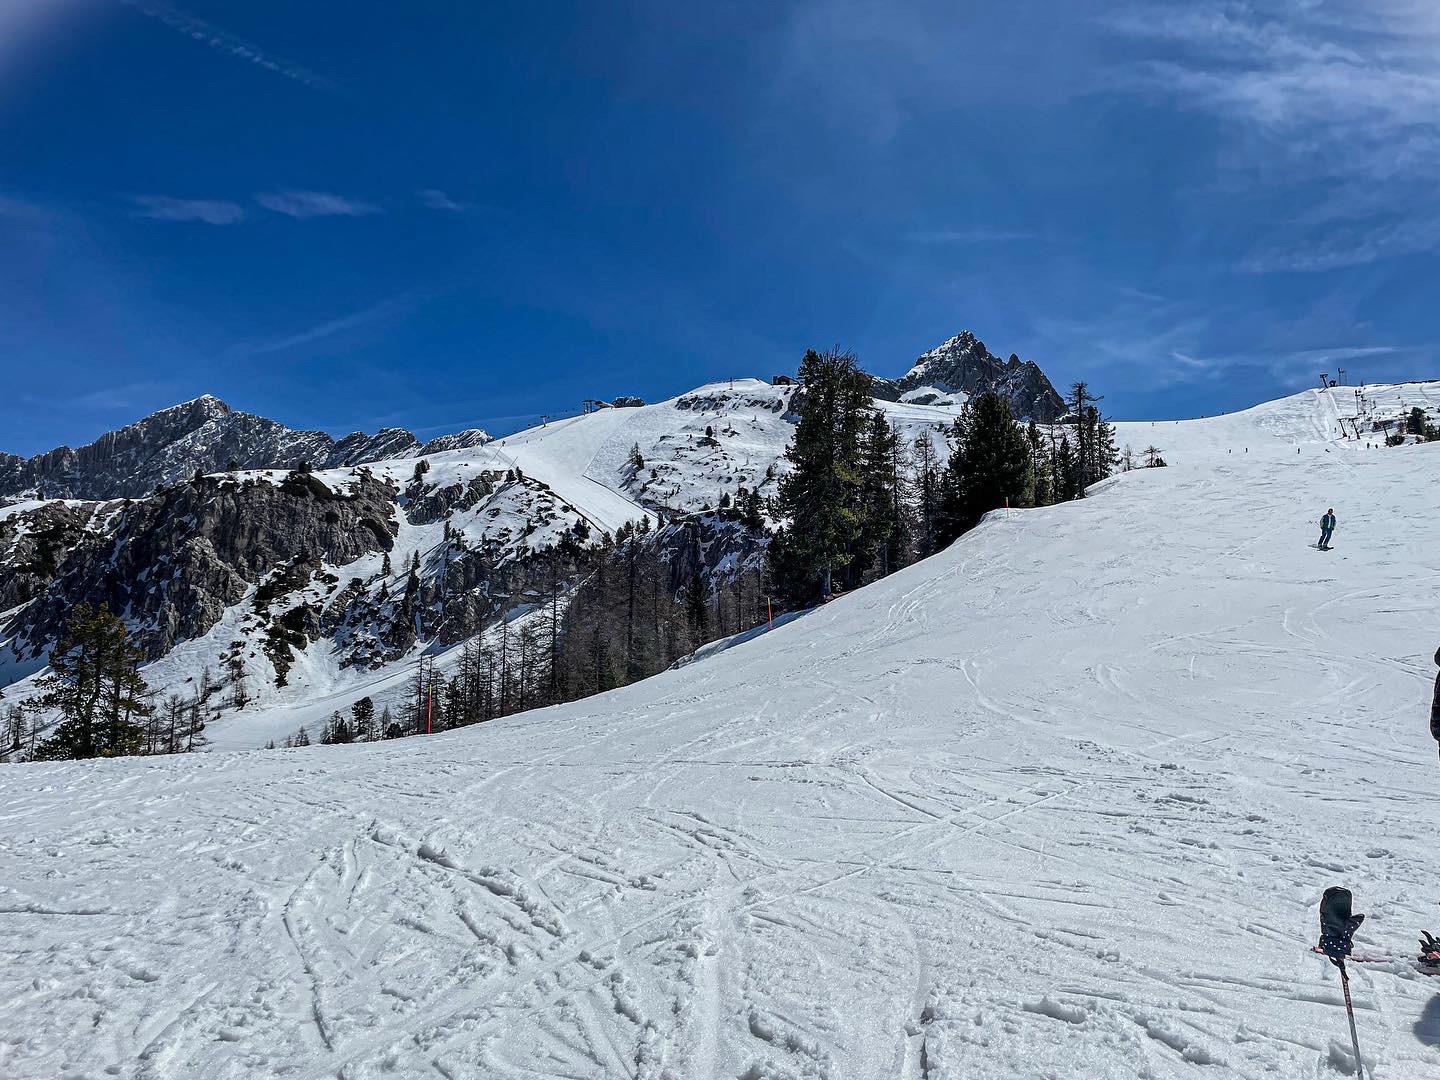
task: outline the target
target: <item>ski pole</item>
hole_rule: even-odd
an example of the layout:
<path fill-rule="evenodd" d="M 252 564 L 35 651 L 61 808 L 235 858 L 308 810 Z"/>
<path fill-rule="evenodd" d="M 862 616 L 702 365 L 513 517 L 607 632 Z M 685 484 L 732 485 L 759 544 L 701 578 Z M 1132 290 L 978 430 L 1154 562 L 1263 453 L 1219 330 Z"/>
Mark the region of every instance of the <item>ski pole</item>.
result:
<path fill-rule="evenodd" d="M 1343 959 L 1337 962 L 1339 971 L 1352 1041 L 1352 1045 L 1356 1062 L 1356 1074 L 1359 1080 L 1364 1080 L 1364 1071 L 1361 1059 L 1352 1001 L 1349 986 L 1347 971 Z"/>

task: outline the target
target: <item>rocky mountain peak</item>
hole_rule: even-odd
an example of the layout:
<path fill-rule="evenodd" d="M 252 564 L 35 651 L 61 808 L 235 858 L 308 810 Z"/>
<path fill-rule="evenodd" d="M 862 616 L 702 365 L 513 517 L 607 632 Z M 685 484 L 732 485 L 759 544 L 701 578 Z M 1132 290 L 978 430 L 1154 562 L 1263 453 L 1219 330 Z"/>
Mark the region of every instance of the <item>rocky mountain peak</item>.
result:
<path fill-rule="evenodd" d="M 1032 361 L 1022 361 L 1013 352 L 1007 361 L 999 360 L 970 330 L 964 330 L 920 356 L 910 370 L 898 380 L 876 380 L 874 396 L 888 400 L 920 400 L 952 394 L 974 395 L 993 390 L 1005 399 L 1017 417 L 1047 422 L 1065 414 L 1064 402 L 1042 370 Z"/>
<path fill-rule="evenodd" d="M 28 459 L 0 452 L 0 499 L 36 493 L 48 498 L 110 499 L 143 497 L 156 489 L 201 473 L 221 472 L 233 466 L 240 469 L 289 468 L 303 461 L 316 468 L 350 466 L 379 460 L 419 455 L 424 448 L 411 432 L 391 427 L 374 434 L 355 432 L 338 441 L 322 431 L 295 431 L 273 420 L 236 410 L 219 398 L 208 394 L 158 411 L 75 449 L 65 445 Z M 447 446 L 473 446 L 489 439 L 486 434 L 474 429 L 454 437 Z"/>

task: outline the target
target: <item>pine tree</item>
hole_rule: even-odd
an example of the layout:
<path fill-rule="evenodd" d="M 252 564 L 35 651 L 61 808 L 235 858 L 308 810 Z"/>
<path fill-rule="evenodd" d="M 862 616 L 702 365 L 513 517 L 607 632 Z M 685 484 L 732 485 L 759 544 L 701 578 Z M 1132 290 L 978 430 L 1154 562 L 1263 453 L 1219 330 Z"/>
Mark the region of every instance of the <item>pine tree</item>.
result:
<path fill-rule="evenodd" d="M 5 722 L 3 748 L 0 748 L 0 757 L 9 758 L 17 756 L 24 751 L 27 737 L 27 722 L 24 710 L 19 705 L 10 707 L 6 716 Z"/>
<path fill-rule="evenodd" d="M 306 727 L 302 726 L 294 737 L 293 747 L 307 747 L 311 745 L 311 741 Z"/>
<path fill-rule="evenodd" d="M 921 434 L 914 442 L 913 501 L 917 528 L 916 547 L 918 557 L 927 558 L 937 550 L 938 523 L 941 511 L 943 470 L 937 458 L 935 447 L 928 434 Z"/>
<path fill-rule="evenodd" d="M 1080 480 L 1076 458 L 1067 433 L 1062 433 L 1056 449 L 1054 484 L 1056 502 L 1070 501 L 1076 498 Z"/>
<path fill-rule="evenodd" d="M 351 708 L 354 724 L 355 740 L 366 742 L 375 741 L 377 733 L 375 727 L 375 707 L 372 699 L 367 696 L 355 701 Z"/>
<path fill-rule="evenodd" d="M 420 593 L 420 581 L 418 561 L 418 551 L 413 558 L 407 577 L 402 603 L 407 619 L 414 619 Z"/>
<path fill-rule="evenodd" d="M 1037 424 L 1032 419 L 1027 426 L 1026 435 L 1029 446 L 1029 457 L 1028 504 L 1034 506 L 1047 506 L 1054 502 L 1054 483 L 1051 467 L 1050 453 L 1044 444 L 1043 438 Z"/>
<path fill-rule="evenodd" d="M 1024 493 L 1029 470 L 1030 448 L 1024 434 L 1015 422 L 1007 404 L 995 393 L 987 392 L 975 399 L 962 439 L 952 455 L 945 475 L 941 538 L 946 544 L 977 525 L 985 513 L 1006 505 L 1016 505 Z"/>
<path fill-rule="evenodd" d="M 612 662 L 598 623 L 592 628 L 590 647 L 590 657 L 593 673 L 595 692 L 600 693 L 616 688 L 618 682 Z"/>
<path fill-rule="evenodd" d="M 1102 478 L 1107 478 L 1112 475 L 1121 464 L 1122 456 L 1117 444 L 1118 433 L 1114 425 L 1102 419 L 1098 428 L 1099 464 Z"/>
<path fill-rule="evenodd" d="M 692 642 L 697 646 L 708 640 L 709 621 L 708 612 L 707 591 L 697 563 L 687 582 L 685 593 L 685 605 L 687 621 Z"/>
<path fill-rule="evenodd" d="M 742 514 L 742 523 L 749 529 L 757 531 L 763 529 L 765 524 L 762 509 L 762 503 L 758 490 L 750 490 L 739 500 Z"/>
<path fill-rule="evenodd" d="M 38 704 L 41 708 L 58 710 L 63 718 L 51 736 L 38 748 L 37 755 L 49 759 L 78 759 L 139 753 L 143 749 L 144 731 L 135 720 L 150 715 L 149 690 L 138 670 L 145 653 L 130 642 L 126 625 L 103 605 L 96 610 L 82 603 L 75 608 L 65 634 L 50 653 L 51 673 L 40 682 L 45 691 Z"/>
<path fill-rule="evenodd" d="M 343 714 L 337 709 L 333 713 L 329 723 L 322 736 L 321 742 L 325 744 L 344 744 L 352 742 L 354 737 L 350 727 L 346 724 Z"/>
<path fill-rule="evenodd" d="M 803 391 L 795 435 L 785 454 L 792 471 L 780 482 L 777 503 L 789 523 L 771 570 L 777 584 L 788 596 L 801 601 L 830 594 L 834 572 L 847 566 L 863 526 L 859 507 L 861 435 L 870 409 L 870 379 L 858 367 L 852 354 L 833 351 L 821 354 L 808 350 L 799 368 Z"/>
<path fill-rule="evenodd" d="M 871 571 L 880 578 L 900 567 L 906 529 L 902 511 L 899 460 L 899 438 L 881 411 L 872 411 L 862 441 L 859 465 L 861 490 L 860 495 L 861 534 L 858 543 L 860 557 L 852 563 L 852 584 L 860 585 L 866 572 Z"/>
<path fill-rule="evenodd" d="M 1076 476 L 1074 493 L 1070 498 L 1083 498 L 1087 487 L 1098 480 L 1097 471 L 1097 452 L 1094 443 L 1098 434 L 1096 421 L 1099 412 L 1093 407 L 1102 399 L 1091 394 L 1087 383 L 1079 381 L 1072 385 L 1067 405 L 1075 426 L 1077 441 L 1074 460 Z"/>

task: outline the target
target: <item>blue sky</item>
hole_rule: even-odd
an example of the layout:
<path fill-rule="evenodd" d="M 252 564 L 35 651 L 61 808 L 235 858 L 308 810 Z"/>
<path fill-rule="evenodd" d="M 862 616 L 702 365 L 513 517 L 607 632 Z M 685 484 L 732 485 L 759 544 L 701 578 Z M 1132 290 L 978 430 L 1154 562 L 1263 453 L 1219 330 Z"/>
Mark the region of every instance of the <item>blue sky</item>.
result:
<path fill-rule="evenodd" d="M 25 454 L 84 440 L 152 410 L 206 392 L 293 425 L 341 432 L 400 424 L 425 435 L 476 425 L 506 432 L 595 396 L 666 397 L 709 379 L 792 370 L 806 346 L 845 345 L 878 374 L 897 375 L 923 350 L 968 327 L 998 353 L 1036 359 L 1057 384 L 1087 378 L 1122 418 L 1209 414 L 1289 392 L 1340 366 L 1371 380 L 1435 376 L 1440 302 L 1440 7 L 1427 0 L 833 2 L 451 4 L 7 0 L 0 17 L 0 448 Z"/>

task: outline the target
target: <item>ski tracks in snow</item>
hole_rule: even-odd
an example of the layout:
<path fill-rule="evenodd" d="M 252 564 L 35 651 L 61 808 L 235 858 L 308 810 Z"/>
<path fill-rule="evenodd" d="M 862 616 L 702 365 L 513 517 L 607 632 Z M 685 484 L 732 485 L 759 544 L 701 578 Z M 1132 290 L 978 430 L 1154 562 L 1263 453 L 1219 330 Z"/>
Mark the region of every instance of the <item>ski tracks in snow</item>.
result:
<path fill-rule="evenodd" d="M 425 740 L 284 752 L 5 770 L 0 824 L 0 1072 L 7 1077 L 235 1078 L 564 1077 L 754 1080 L 1275 1077 L 1324 1077 L 1344 1021 L 1329 969 L 1306 952 L 1320 890 L 1344 878 L 1372 914 L 1361 936 L 1404 943 L 1432 914 L 1431 850 L 1440 815 L 1421 707 L 1433 627 L 1435 522 L 1398 534 L 1392 526 L 1436 480 L 1430 457 L 1391 457 L 1398 471 L 1280 462 L 1136 473 L 1084 503 L 993 518 L 950 551 L 718 656 L 611 695 Z M 1382 1079 L 1440 1071 L 1440 1051 L 1412 1035 L 1433 988 L 1401 971 L 1368 970 L 1355 983 L 1363 1039 Z M 1317 569 L 1286 509 L 1332 502 L 1342 484 L 1375 506 L 1343 516 L 1346 547 Z M 1204 519 L 1213 531 L 1192 538 L 1173 523 Z M 1193 539 L 1188 562 L 1166 549 Z"/>

